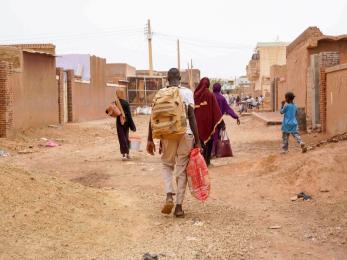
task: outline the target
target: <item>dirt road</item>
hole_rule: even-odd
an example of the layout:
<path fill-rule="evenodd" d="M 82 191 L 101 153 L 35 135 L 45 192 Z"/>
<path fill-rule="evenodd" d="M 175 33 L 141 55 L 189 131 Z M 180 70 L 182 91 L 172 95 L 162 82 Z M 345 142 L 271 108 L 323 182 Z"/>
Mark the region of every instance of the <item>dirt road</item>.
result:
<path fill-rule="evenodd" d="M 327 145 L 303 155 L 291 140 L 290 154 L 280 155 L 280 131 L 278 126 L 267 127 L 252 117 L 242 117 L 242 125 L 238 127 L 232 119 L 226 118 L 228 132 L 232 141 L 235 157 L 213 161 L 210 171 L 212 182 L 212 192 L 208 201 L 203 205 L 187 193 L 184 207 L 187 217 L 183 219 L 160 215 L 160 210 L 164 199 L 159 156 L 151 157 L 143 151 L 132 154 L 132 161 L 121 162 L 113 122 L 109 120 L 67 125 L 62 128 L 46 128 L 18 133 L 13 139 L 0 139 L 0 148 L 11 152 L 11 157 L 0 158 L 0 229 L 0 259 L 140 259 L 145 252 L 158 254 L 160 259 L 345 259 L 347 252 L 347 142 L 341 142 Z M 138 115 L 136 119 L 139 135 L 145 140 L 148 117 Z M 54 148 L 39 147 L 41 137 L 57 140 L 62 146 Z M 311 201 L 291 201 L 291 197 L 303 190 L 314 197 Z M 307 142 L 315 142 L 324 137 L 318 135 L 303 136 Z"/>

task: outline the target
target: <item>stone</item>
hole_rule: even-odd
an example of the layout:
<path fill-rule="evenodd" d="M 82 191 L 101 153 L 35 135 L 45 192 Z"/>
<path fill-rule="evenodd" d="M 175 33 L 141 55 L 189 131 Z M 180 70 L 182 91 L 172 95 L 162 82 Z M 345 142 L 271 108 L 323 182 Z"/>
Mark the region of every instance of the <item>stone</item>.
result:
<path fill-rule="evenodd" d="M 296 196 L 294 196 L 290 198 L 292 202 L 293 201 L 295 201 L 299 198 Z"/>
<path fill-rule="evenodd" d="M 196 241 L 199 240 L 195 237 L 187 236 L 186 239 L 188 241 Z"/>
<path fill-rule="evenodd" d="M 279 229 L 283 228 L 279 225 L 272 225 L 274 226 L 270 226 L 269 229 Z"/>
<path fill-rule="evenodd" d="M 147 253 L 142 256 L 142 260 L 157 260 L 159 259 L 158 256 L 159 255 Z"/>

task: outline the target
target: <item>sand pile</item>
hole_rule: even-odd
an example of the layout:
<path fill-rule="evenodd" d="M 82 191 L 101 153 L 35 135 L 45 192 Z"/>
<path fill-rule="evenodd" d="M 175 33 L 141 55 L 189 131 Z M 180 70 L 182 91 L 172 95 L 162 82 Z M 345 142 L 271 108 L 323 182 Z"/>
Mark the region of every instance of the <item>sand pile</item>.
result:
<path fill-rule="evenodd" d="M 91 189 L 78 184 L 62 181 L 54 177 L 31 173 L 21 170 L 6 166 L 0 166 L 0 196 L 1 200 L 0 223 L 0 241 L 0 259 L 27 259 L 34 255 L 36 259 L 55 259 L 85 255 L 87 260 L 102 255 L 106 258 L 110 249 L 116 250 L 120 245 L 124 249 L 126 243 L 131 239 L 132 235 L 125 227 L 135 224 L 125 214 L 129 216 L 126 203 L 120 202 L 120 197 L 113 191 Z M 122 236 L 122 241 L 114 238 L 118 236 Z M 95 246 L 99 250 L 92 250 Z"/>

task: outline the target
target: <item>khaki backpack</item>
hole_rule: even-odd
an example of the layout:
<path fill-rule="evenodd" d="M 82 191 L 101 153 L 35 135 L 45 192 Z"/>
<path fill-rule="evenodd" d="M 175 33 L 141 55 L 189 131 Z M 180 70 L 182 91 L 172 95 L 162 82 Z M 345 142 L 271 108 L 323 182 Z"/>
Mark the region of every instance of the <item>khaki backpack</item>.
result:
<path fill-rule="evenodd" d="M 159 90 L 155 96 L 153 102 L 152 112 L 151 117 L 151 125 L 153 138 L 158 139 L 178 139 L 186 133 L 187 125 L 187 118 L 186 107 L 181 96 L 179 92 L 179 87 L 168 87 Z"/>

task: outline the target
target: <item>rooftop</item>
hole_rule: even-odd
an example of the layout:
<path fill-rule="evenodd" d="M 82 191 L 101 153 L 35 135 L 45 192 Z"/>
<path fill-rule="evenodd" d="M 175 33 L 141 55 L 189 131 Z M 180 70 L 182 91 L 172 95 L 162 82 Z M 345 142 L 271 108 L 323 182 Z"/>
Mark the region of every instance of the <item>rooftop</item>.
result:
<path fill-rule="evenodd" d="M 256 47 L 258 48 L 261 47 L 270 47 L 283 46 L 287 46 L 290 44 L 286 42 L 275 41 L 277 42 L 258 42 Z"/>

